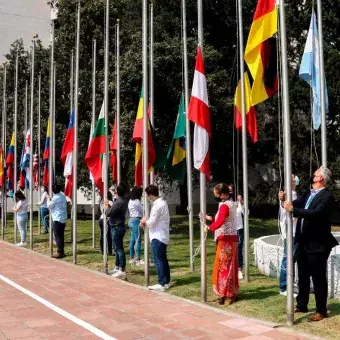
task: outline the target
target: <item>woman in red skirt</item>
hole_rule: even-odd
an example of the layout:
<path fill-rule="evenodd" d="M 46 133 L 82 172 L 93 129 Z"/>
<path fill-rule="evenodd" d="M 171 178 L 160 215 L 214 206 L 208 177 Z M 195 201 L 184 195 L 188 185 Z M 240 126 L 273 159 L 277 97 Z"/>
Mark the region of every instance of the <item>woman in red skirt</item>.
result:
<path fill-rule="evenodd" d="M 229 200 L 229 188 L 224 182 L 216 186 L 213 191 L 215 198 L 219 203 L 218 211 L 215 217 L 206 216 L 207 220 L 212 222 L 209 228 L 210 232 L 214 232 L 214 239 L 217 245 L 216 255 L 214 263 L 212 279 L 214 295 L 218 296 L 218 301 L 220 305 L 224 304 L 229 305 L 235 302 L 239 290 L 238 271 L 238 242 L 236 218 L 236 206 L 234 202 Z"/>

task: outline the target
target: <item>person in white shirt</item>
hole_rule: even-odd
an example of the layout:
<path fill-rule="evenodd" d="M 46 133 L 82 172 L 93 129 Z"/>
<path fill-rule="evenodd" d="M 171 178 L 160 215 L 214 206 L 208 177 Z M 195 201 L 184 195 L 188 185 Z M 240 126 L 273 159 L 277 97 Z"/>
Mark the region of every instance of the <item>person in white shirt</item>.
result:
<path fill-rule="evenodd" d="M 143 189 L 135 185 L 131 190 L 129 204 L 128 202 L 129 220 L 128 225 L 130 229 L 130 246 L 129 244 L 130 252 L 130 258 L 129 263 L 138 266 L 144 265 L 144 261 L 141 258 L 141 246 L 142 234 L 140 226 L 140 222 L 143 215 L 143 207 L 141 203 L 141 198 L 143 193 Z"/>
<path fill-rule="evenodd" d="M 141 221 L 141 227 L 148 227 L 153 259 L 158 275 L 158 283 L 152 286 L 149 286 L 148 289 L 163 292 L 171 286 L 170 279 L 170 269 L 167 257 L 167 247 L 169 243 L 169 231 L 170 217 L 167 203 L 163 198 L 159 196 L 159 191 L 157 186 L 153 185 L 149 185 L 145 190 L 148 200 L 152 202 L 152 206 L 149 218 L 143 217 Z"/>
<path fill-rule="evenodd" d="M 287 297 L 287 258 L 286 237 L 287 239 L 286 223 L 287 213 L 282 204 L 280 204 L 279 218 L 280 226 L 280 230 L 283 241 L 283 256 L 280 268 L 280 277 L 279 282 L 280 294 Z M 297 198 L 296 188 L 299 183 L 299 178 L 292 174 L 292 199 L 294 202 Z M 293 236 L 295 239 L 296 228 L 297 222 L 297 218 L 293 218 Z M 295 254 L 297 246 L 294 239 L 293 253 L 294 263 L 296 262 Z M 296 294 L 293 295 L 296 297 Z"/>
<path fill-rule="evenodd" d="M 17 226 L 19 230 L 21 239 L 21 242 L 16 245 L 20 247 L 25 246 L 26 246 L 26 239 L 28 214 L 28 204 L 25 196 L 21 190 L 18 190 L 15 194 L 15 198 L 16 204 L 14 208 L 12 209 L 16 214 L 17 212 Z"/>
<path fill-rule="evenodd" d="M 44 186 L 41 188 L 42 192 L 41 201 L 36 204 L 40 207 L 41 219 L 43 223 L 44 227 L 44 234 L 48 233 L 49 231 L 49 218 L 48 220 L 49 211 L 47 207 L 48 193 L 48 191 L 47 186 Z"/>

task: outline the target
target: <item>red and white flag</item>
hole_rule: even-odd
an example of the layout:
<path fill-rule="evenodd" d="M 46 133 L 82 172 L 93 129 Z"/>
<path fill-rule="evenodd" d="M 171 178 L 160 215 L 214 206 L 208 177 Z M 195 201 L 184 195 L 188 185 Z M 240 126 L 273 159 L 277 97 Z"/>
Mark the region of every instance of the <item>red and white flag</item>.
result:
<path fill-rule="evenodd" d="M 210 163 L 209 144 L 211 135 L 210 112 L 208 100 L 206 77 L 202 54 L 200 46 L 198 46 L 197 53 L 195 71 L 193 85 L 190 102 L 188 115 L 188 119 L 195 123 L 193 143 L 193 153 L 194 167 L 206 175 L 208 181 L 210 178 Z"/>

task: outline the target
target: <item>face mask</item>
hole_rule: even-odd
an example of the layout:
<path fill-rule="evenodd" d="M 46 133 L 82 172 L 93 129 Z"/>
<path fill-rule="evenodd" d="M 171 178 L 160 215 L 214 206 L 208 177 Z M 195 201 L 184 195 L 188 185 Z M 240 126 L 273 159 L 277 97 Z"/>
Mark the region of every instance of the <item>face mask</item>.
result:
<path fill-rule="evenodd" d="M 295 179 L 295 184 L 298 186 L 300 182 L 300 180 L 296 175 L 295 177 L 294 181 Z"/>
<path fill-rule="evenodd" d="M 214 197 L 217 202 L 222 202 L 222 199 L 219 197 Z"/>
<path fill-rule="evenodd" d="M 153 204 L 153 199 L 152 201 L 149 197 L 148 200 L 149 204 L 153 205 L 151 204 Z"/>

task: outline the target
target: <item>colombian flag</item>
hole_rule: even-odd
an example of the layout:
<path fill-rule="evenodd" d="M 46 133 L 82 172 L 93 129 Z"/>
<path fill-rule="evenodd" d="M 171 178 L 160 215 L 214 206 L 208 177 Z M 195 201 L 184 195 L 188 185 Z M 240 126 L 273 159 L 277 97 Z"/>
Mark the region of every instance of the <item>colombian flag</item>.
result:
<path fill-rule="evenodd" d="M 135 162 L 135 186 L 143 186 L 143 164 L 142 166 L 143 161 L 142 157 L 143 149 L 143 119 L 144 93 L 142 88 L 141 92 L 139 104 L 133 134 L 133 139 L 136 143 Z M 148 168 L 150 173 L 153 169 L 153 166 L 156 160 L 156 154 L 154 142 L 151 129 L 151 125 L 149 121 L 148 128 Z"/>
<path fill-rule="evenodd" d="M 182 93 L 177 119 L 173 140 L 169 149 L 167 157 L 170 169 L 169 169 L 173 177 L 181 183 L 183 183 L 185 179 L 186 167 L 186 121 L 185 104 L 184 97 L 183 93 Z"/>
<path fill-rule="evenodd" d="M 258 140 L 258 133 L 257 126 L 256 113 L 255 109 L 251 104 L 251 89 L 248 74 L 246 71 L 244 75 L 245 89 L 245 104 L 246 120 L 247 130 L 250 136 L 253 143 L 256 143 Z M 234 105 L 235 103 L 235 129 L 242 129 L 242 111 L 241 88 L 241 80 L 236 89 Z"/>
<path fill-rule="evenodd" d="M 0 145 L 0 187 L 1 189 L 4 185 L 5 181 L 4 164 L 4 155 L 2 145 Z"/>
<path fill-rule="evenodd" d="M 14 131 L 12 135 L 11 141 L 6 159 L 7 174 L 8 182 L 8 189 L 12 192 L 14 192 L 14 187 L 15 189 L 14 182 L 14 158 L 15 140 L 15 136 Z"/>
<path fill-rule="evenodd" d="M 275 94 L 278 90 L 277 60 L 276 43 L 276 37 L 274 37 L 278 30 L 277 15 L 278 17 L 276 0 L 258 0 L 258 2 L 253 21 L 250 31 L 244 57 L 250 71 L 253 81 L 251 96 L 251 105 L 254 106 L 264 101 Z"/>
<path fill-rule="evenodd" d="M 50 136 L 51 132 L 50 123 L 50 119 L 49 117 L 47 127 L 47 131 L 45 143 L 45 147 L 43 157 L 44 166 L 43 179 L 43 185 L 47 187 L 49 184 L 49 167 L 50 147 Z"/>

